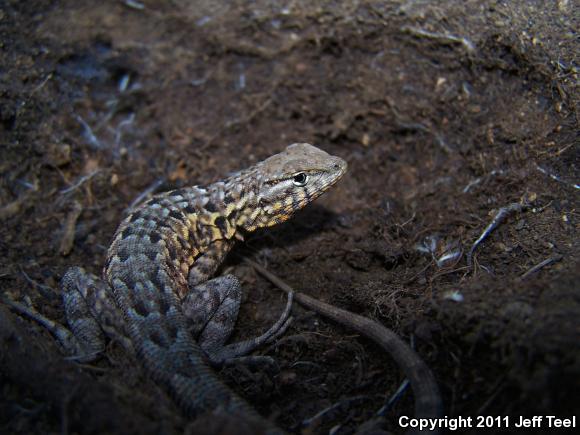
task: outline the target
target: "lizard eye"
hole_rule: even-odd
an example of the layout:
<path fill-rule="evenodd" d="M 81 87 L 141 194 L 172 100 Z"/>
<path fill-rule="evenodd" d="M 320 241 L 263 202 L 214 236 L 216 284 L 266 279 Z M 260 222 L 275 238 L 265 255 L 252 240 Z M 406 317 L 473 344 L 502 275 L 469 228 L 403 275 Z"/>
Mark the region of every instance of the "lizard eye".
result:
<path fill-rule="evenodd" d="M 298 173 L 293 176 L 293 184 L 299 187 L 302 187 L 306 185 L 308 181 L 308 175 L 304 173 Z"/>

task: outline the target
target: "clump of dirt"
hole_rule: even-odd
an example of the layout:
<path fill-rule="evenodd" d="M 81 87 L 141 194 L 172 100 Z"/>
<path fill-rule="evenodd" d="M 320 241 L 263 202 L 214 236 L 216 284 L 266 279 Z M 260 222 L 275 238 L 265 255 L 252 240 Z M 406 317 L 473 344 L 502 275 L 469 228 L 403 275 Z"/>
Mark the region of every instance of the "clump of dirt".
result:
<path fill-rule="evenodd" d="M 252 235 L 223 265 L 243 279 L 246 294 L 235 338 L 254 336 L 272 323 L 284 306 L 284 296 L 239 262 L 240 255 L 257 258 L 298 290 L 379 321 L 411 341 L 439 380 L 448 416 L 505 416 L 554 415 L 564 418 L 574 416 L 580 368 L 577 219 L 578 197 L 578 17 L 571 2 L 383 2 L 223 2 L 85 1 L 8 1 L 0 7 L 0 33 L 2 50 L 0 84 L 1 181 L 0 186 L 0 285 L 3 293 L 31 305 L 53 320 L 64 321 L 57 284 L 67 268 L 76 264 L 98 274 L 113 233 L 130 206 L 148 194 L 182 186 L 212 182 L 283 149 L 291 142 L 310 142 L 349 161 L 349 174 L 324 198 L 279 227 Z M 158 386 L 114 343 L 94 365 L 84 366 L 63 359 L 52 337 L 40 327 L 2 308 L 0 374 L 2 385 L 0 427 L 7 433 L 77 432 L 82 433 L 176 433 L 196 430 Z M 278 369 L 260 370 L 240 366 L 222 370 L 221 377 L 261 411 L 289 431 L 311 430 L 319 434 L 339 425 L 339 433 L 349 433 L 373 416 L 404 380 L 402 371 L 371 343 L 298 307 L 287 336 L 263 352 L 276 358 Z M 414 412 L 409 392 L 390 409 L 384 429 L 400 434 L 399 417 Z M 499 223 L 474 250 L 473 245 L 495 219 Z"/>

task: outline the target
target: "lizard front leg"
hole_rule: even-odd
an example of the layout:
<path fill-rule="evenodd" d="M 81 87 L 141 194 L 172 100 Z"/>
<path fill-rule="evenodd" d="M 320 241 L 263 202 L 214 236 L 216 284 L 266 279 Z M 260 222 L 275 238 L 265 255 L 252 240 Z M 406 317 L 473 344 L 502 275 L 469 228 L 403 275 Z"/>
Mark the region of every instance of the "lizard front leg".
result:
<path fill-rule="evenodd" d="M 66 273 L 61 282 L 61 286 L 63 293 L 63 299 L 67 322 L 76 338 L 83 343 L 96 348 L 97 342 L 92 336 L 101 336 L 99 345 L 102 346 L 103 338 L 102 331 L 108 337 L 118 342 L 131 353 L 133 350 L 132 345 L 125 330 L 125 325 L 122 314 L 115 302 L 108 284 L 94 274 L 88 273 L 81 267 L 72 267 Z"/>
<path fill-rule="evenodd" d="M 208 281 L 215 273 L 235 243 L 230 240 L 225 240 L 223 239 L 212 242 L 200 256 L 196 258 L 189 271 L 188 280 L 188 284 L 191 291 L 199 285 Z"/>
<path fill-rule="evenodd" d="M 205 253 L 197 259 L 192 267 L 188 278 L 190 291 L 182 302 L 183 312 L 189 318 L 193 335 L 212 362 L 217 365 L 224 364 L 248 354 L 265 343 L 273 341 L 287 329 L 291 320 L 289 317 L 292 303 L 292 296 L 290 295 L 284 312 L 271 328 L 259 337 L 227 345 L 225 344 L 232 332 L 237 318 L 242 297 L 242 290 L 238 279 L 232 275 L 226 275 L 202 282 L 213 274 L 231 247 L 231 242 L 219 241 L 213 243 Z"/>
<path fill-rule="evenodd" d="M 66 353 L 76 360 L 82 362 L 89 362 L 93 360 L 105 349 L 105 338 L 104 331 L 110 337 L 118 339 L 126 347 L 132 348 L 129 342 L 123 333 L 122 318 L 119 311 L 111 298 L 107 284 L 93 274 L 87 273 L 84 269 L 77 267 L 68 269 L 61 282 L 61 286 L 64 308 L 69 328 L 47 318 L 32 308 L 10 300 L 5 301 L 15 310 L 37 322 L 48 329 L 60 343 Z"/>

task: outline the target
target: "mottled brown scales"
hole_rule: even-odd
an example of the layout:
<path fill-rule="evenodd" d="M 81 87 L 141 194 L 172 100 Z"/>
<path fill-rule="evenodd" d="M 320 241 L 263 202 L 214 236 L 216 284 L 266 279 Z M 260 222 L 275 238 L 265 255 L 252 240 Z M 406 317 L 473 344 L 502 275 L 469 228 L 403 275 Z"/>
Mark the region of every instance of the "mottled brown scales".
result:
<path fill-rule="evenodd" d="M 81 360 L 90 360 L 104 349 L 104 333 L 120 342 L 137 357 L 153 378 L 167 389 L 188 414 L 195 415 L 211 412 L 229 414 L 262 421 L 270 434 L 283 432 L 267 421 L 262 420 L 250 406 L 220 382 L 209 366 L 225 364 L 250 353 L 259 346 L 273 341 L 286 330 L 290 321 L 291 295 L 283 313 L 273 326 L 259 337 L 237 343 L 225 344 L 234 327 L 242 297 L 239 281 L 231 274 L 211 279 L 236 240 L 243 240 L 243 234 L 285 221 L 336 183 L 346 171 L 347 163 L 309 144 L 293 144 L 284 151 L 226 179 L 208 186 L 183 188 L 155 196 L 134 210 L 120 225 L 110 246 L 101 280 L 79 268 L 70 269 L 63 279 L 63 292 L 70 331 L 52 324 L 53 331 L 66 350 Z"/>

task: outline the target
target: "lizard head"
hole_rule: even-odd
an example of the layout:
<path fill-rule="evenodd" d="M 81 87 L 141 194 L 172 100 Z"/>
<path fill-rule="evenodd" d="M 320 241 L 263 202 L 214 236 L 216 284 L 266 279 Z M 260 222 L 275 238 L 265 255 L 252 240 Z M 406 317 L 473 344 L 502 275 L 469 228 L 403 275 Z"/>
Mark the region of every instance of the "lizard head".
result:
<path fill-rule="evenodd" d="M 281 153 L 274 155 L 255 166 L 251 172 L 253 180 L 255 198 L 251 205 L 254 210 L 253 215 L 243 220 L 242 227 L 246 230 L 251 231 L 259 227 L 269 227 L 285 221 L 295 213 L 320 196 L 339 180 L 347 170 L 347 164 L 343 159 L 329 154 L 307 143 L 297 143 L 289 146 Z"/>

